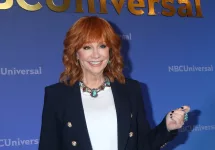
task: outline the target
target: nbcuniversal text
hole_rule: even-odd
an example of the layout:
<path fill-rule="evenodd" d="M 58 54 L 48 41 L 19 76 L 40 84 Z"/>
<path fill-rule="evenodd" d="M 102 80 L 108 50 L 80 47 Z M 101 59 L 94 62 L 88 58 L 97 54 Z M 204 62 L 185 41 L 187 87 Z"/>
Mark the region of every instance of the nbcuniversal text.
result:
<path fill-rule="evenodd" d="M 195 125 L 197 126 L 191 125 L 186 125 L 188 126 L 183 126 L 180 130 L 179 128 L 179 132 L 185 132 L 200 131 L 206 131 L 215 130 L 215 125 Z"/>
<path fill-rule="evenodd" d="M 18 138 L 16 139 L 0 139 L 0 148 L 7 147 L 23 146 L 37 145 L 39 143 L 39 139 L 30 139 L 26 140 Z"/>
<path fill-rule="evenodd" d="M 8 76 L 21 75 L 41 75 L 42 73 L 42 67 L 36 67 L 38 68 L 25 69 L 9 68 L 0 68 L 0 75 Z"/>
<path fill-rule="evenodd" d="M 107 8 L 107 4 L 111 4 L 115 9 L 118 14 L 120 14 L 122 10 L 122 8 L 127 8 L 130 13 L 136 15 L 140 15 L 138 16 L 145 14 L 145 10 L 143 9 L 147 8 L 148 9 L 148 13 L 146 13 L 150 16 L 156 16 L 157 14 L 155 10 L 155 5 L 159 4 L 163 8 L 161 12 L 162 15 L 165 16 L 171 17 L 175 15 L 176 13 L 181 17 L 193 17 L 202 18 L 203 16 L 200 0 L 113 0 L 109 1 L 105 0 L 75 0 L 75 8 L 74 13 L 84 13 L 85 11 L 83 8 L 83 2 L 88 4 L 88 12 L 93 14 L 97 13 L 102 14 L 107 14 L 108 12 Z M 60 0 L 63 4 L 59 5 L 61 6 L 55 5 L 54 0 L 46 0 L 46 4 L 49 9 L 55 12 L 64 12 L 66 11 L 70 8 L 70 4 L 72 0 Z M 18 5 L 23 9 L 29 11 L 36 11 L 40 10 L 43 6 L 39 1 L 35 4 L 29 4 L 28 1 L 22 0 L 17 0 Z M 5 0 L 5 2 L 1 3 L 0 4 L 0 10 L 2 10 L 11 9 L 14 3 L 14 0 Z M 100 8 L 98 13 L 97 11 L 96 13 L 96 3 L 99 3 Z M 176 2 L 180 6 L 174 6 Z M 193 8 L 195 8 L 195 11 L 193 11 Z M 145 5 L 148 4 L 147 6 Z"/>
<path fill-rule="evenodd" d="M 171 66 L 168 66 L 168 71 L 171 72 L 213 72 L 214 70 L 213 65 L 207 66 L 199 66 L 191 65 L 193 66 L 185 65 L 175 65 Z"/>

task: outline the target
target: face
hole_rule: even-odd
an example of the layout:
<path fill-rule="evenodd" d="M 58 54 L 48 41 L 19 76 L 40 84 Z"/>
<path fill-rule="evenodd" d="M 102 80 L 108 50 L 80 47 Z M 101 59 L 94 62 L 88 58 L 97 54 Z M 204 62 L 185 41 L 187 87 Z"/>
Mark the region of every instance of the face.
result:
<path fill-rule="evenodd" d="M 94 42 L 92 43 L 88 43 L 83 45 L 77 52 L 77 59 L 79 59 L 80 64 L 82 68 L 84 76 L 85 75 L 100 75 L 104 72 L 103 71 L 107 65 L 107 64 L 109 60 L 109 46 L 108 48 L 105 42 Z"/>

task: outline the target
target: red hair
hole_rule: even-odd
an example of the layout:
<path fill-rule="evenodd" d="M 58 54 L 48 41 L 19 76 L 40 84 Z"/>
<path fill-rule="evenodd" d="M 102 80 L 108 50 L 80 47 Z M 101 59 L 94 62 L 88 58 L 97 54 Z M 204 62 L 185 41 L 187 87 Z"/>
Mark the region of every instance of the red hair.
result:
<path fill-rule="evenodd" d="M 83 77 L 83 73 L 80 65 L 76 57 L 76 53 L 85 43 L 92 42 L 101 41 L 103 38 L 107 45 L 110 49 L 110 64 L 108 64 L 104 70 L 104 75 L 108 77 L 112 83 L 116 78 L 117 81 L 121 83 L 125 83 L 125 78 L 122 72 L 123 70 L 123 62 L 122 57 L 120 53 L 121 45 L 121 40 L 119 36 L 115 33 L 112 27 L 105 19 L 97 17 L 98 16 L 87 16 L 81 18 L 72 25 L 72 26 L 67 33 L 64 41 L 63 62 L 65 69 L 61 74 L 60 77 L 60 81 L 66 83 L 67 85 L 67 81 L 69 78 L 69 85 L 73 85 L 76 81 L 80 81 Z"/>

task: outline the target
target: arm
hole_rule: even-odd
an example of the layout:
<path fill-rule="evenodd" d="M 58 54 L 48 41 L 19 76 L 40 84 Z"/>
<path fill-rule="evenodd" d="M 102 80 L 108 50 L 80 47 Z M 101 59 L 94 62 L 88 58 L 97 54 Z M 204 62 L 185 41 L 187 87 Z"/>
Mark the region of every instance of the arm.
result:
<path fill-rule="evenodd" d="M 60 150 L 59 147 L 59 142 L 57 134 L 57 122 L 56 122 L 54 106 L 53 101 L 54 99 L 51 98 L 51 94 L 46 86 L 45 91 L 44 102 L 42 114 L 42 118 L 41 131 L 40 135 L 39 148 L 38 150 Z"/>
<path fill-rule="evenodd" d="M 137 118 L 138 126 L 138 145 L 139 149 L 143 149 L 144 145 L 143 141 L 147 141 L 148 145 L 153 149 L 159 149 L 167 143 L 167 142 L 172 140 L 177 134 L 178 130 L 170 131 L 170 133 L 167 129 L 166 124 L 166 117 L 164 117 L 164 118 L 160 124 L 153 129 L 151 129 L 149 124 L 146 118 L 146 115 L 144 107 L 142 94 L 141 89 L 141 87 L 139 83 L 137 83 L 138 88 L 137 95 L 137 102 L 138 114 Z"/>

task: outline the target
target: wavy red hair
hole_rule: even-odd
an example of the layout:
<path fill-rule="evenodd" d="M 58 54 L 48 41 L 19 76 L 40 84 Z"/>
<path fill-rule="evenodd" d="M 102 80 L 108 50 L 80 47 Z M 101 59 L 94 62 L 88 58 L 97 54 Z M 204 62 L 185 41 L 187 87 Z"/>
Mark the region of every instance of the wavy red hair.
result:
<path fill-rule="evenodd" d="M 110 64 L 107 65 L 103 72 L 105 76 L 109 77 L 109 78 L 112 83 L 115 79 L 119 81 L 117 82 L 123 83 L 125 82 L 125 78 L 123 74 L 123 61 L 122 57 L 120 53 L 121 45 L 121 40 L 119 36 L 115 33 L 111 25 L 105 19 L 97 17 L 98 16 L 87 16 L 81 18 L 75 22 L 66 34 L 65 40 L 64 40 L 63 63 L 66 69 L 61 73 L 60 77 L 60 81 L 66 83 L 67 85 L 67 81 L 69 78 L 69 85 L 73 85 L 76 81 L 80 81 L 83 77 L 83 73 L 80 65 L 76 57 L 76 52 L 86 43 L 99 41 L 104 40 L 109 48 L 110 48 Z"/>

